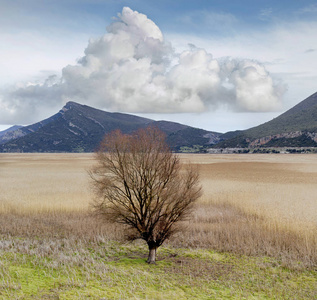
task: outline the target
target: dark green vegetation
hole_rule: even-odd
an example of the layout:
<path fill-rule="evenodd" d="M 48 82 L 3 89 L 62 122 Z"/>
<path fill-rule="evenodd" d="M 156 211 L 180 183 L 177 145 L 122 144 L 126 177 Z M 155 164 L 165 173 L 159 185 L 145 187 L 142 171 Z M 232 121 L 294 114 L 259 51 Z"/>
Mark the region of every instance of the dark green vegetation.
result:
<path fill-rule="evenodd" d="M 124 133 L 129 134 L 140 128 L 144 128 L 150 125 L 156 127 L 165 132 L 168 141 L 173 150 L 178 150 L 183 146 L 191 146 L 196 144 L 205 145 L 209 145 L 218 141 L 220 134 L 203 130 L 172 122 L 164 121 L 156 121 L 127 114 L 106 112 L 73 102 L 68 102 L 59 112 L 50 118 L 35 124 L 10 131 L 0 136 L 0 152 L 90 152 L 95 151 L 105 134 L 117 129 L 119 129 Z"/>
<path fill-rule="evenodd" d="M 317 147 L 317 93 L 315 93 L 278 117 L 268 122 L 244 131 L 228 132 L 221 137 L 225 140 L 214 146 L 217 148 L 227 148 L 260 146 L 269 147 Z"/>
<path fill-rule="evenodd" d="M 292 138 L 284 138 L 286 137 L 278 138 L 274 138 L 265 144 L 265 147 L 317 147 L 317 142 L 312 139 L 308 134 L 304 133 L 300 135 L 300 136 Z"/>

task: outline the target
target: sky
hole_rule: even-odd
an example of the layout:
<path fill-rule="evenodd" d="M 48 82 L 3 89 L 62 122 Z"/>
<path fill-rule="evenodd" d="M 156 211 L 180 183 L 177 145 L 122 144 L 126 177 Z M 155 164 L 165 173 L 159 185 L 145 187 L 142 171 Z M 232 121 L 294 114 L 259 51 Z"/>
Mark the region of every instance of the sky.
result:
<path fill-rule="evenodd" d="M 115 0 L 0 0 L 0 131 L 14 124 L 25 125 L 35 123 L 56 113 L 70 100 L 112 112 L 119 111 L 159 120 L 170 120 L 213 131 L 223 132 L 246 129 L 271 120 L 317 91 L 317 2 L 308 0 L 256 1 L 243 0 L 239 1 L 205 0 L 187 1 Z"/>

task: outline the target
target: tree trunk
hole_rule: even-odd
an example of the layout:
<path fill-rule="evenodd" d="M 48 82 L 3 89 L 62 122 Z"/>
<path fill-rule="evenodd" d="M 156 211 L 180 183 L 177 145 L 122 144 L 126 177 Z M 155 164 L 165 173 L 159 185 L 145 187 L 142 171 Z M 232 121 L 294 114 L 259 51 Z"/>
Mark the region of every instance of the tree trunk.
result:
<path fill-rule="evenodd" d="M 151 264 L 155 264 L 156 262 L 156 253 L 157 247 L 151 245 L 151 247 L 149 244 L 149 254 L 148 258 L 147 263 Z"/>

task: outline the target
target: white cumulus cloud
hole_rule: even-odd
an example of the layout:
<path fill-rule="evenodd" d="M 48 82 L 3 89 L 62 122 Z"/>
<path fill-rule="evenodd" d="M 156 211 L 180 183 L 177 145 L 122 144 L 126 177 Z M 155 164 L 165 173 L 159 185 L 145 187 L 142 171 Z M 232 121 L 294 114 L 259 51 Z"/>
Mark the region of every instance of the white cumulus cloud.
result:
<path fill-rule="evenodd" d="M 40 117 L 50 109 L 60 106 L 70 100 L 113 111 L 120 111 L 136 113 L 166 113 L 203 112 L 221 107 L 225 107 L 233 111 L 271 111 L 281 108 L 281 100 L 286 88 L 281 82 L 276 82 L 261 63 L 253 60 L 228 58 L 216 59 L 204 49 L 195 48 L 192 44 L 187 51 L 176 53 L 171 44 L 164 40 L 164 36 L 156 24 L 144 15 L 125 7 L 114 22 L 108 27 L 105 35 L 97 39 L 90 40 L 83 56 L 76 65 L 68 65 L 63 69 L 61 78 L 50 77 L 43 84 L 29 84 L 1 92 L 0 98 L 0 120 L 4 122 L 19 123 L 35 121 L 35 111 Z"/>

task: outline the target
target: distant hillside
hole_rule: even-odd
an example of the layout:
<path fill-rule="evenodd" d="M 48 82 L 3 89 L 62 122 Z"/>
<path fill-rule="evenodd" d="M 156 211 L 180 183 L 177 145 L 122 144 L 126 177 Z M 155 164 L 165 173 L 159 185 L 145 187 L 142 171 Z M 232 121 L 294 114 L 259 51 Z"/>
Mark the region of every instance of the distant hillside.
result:
<path fill-rule="evenodd" d="M 268 122 L 244 131 L 231 132 L 222 136 L 225 140 L 219 143 L 214 147 L 219 148 L 250 147 L 317 147 L 317 93 L 315 93 L 278 117 Z"/>
<path fill-rule="evenodd" d="M 15 131 L 20 128 L 24 126 L 15 125 L 3 131 L 0 131 L 0 144 L 7 141 L 8 140 L 12 139 L 11 138 L 10 136 L 13 131 Z"/>
<path fill-rule="evenodd" d="M 25 136 L 38 130 L 42 127 L 51 122 L 59 118 L 60 114 L 59 113 L 49 118 L 37 123 L 28 126 L 22 127 L 24 126 L 14 126 L 10 128 L 5 131 L 0 132 L 0 145 L 8 142 L 11 140 L 20 138 Z"/>
<path fill-rule="evenodd" d="M 165 121 L 157 121 L 128 114 L 107 112 L 73 102 L 68 102 L 58 113 L 47 119 L 29 126 L 10 131 L 10 135 L 4 134 L 2 137 L 6 135 L 6 139 L 1 139 L 0 152 L 90 152 L 95 150 L 98 146 L 104 135 L 116 129 L 120 129 L 124 133 L 131 133 L 139 128 L 143 128 L 152 125 L 157 127 L 167 134 L 167 140 L 174 150 L 179 151 L 181 147 L 188 146 L 199 145 L 203 147 L 218 142 L 221 134 L 191 127 L 177 123 Z"/>

